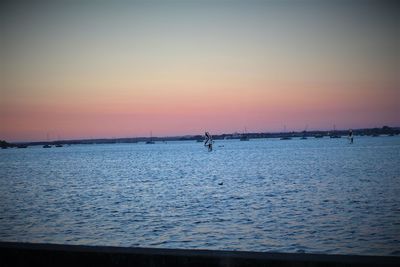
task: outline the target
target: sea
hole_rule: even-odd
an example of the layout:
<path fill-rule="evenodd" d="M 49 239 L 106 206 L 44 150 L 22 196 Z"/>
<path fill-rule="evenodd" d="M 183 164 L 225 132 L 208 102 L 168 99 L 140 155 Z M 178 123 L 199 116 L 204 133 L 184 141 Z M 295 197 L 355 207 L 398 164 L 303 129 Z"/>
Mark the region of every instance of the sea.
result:
<path fill-rule="evenodd" d="M 284 140 L 275 139 L 227 140 L 216 140 L 211 153 L 200 143 L 193 141 L 175 141 L 154 143 L 73 145 L 46 149 L 38 146 L 0 150 L 0 241 L 136 247 L 227 250 L 244 251 L 400 256 L 400 136 L 356 137 L 351 145 L 347 139 L 316 138 Z"/>

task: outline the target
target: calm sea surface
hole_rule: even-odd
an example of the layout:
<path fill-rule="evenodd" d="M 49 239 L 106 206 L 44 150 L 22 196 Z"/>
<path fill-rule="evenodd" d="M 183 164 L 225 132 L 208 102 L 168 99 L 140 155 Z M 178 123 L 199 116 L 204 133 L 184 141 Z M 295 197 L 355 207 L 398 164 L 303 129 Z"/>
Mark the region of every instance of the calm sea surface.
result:
<path fill-rule="evenodd" d="M 400 255 L 400 136 L 392 137 L 357 137 L 351 146 L 346 139 L 319 139 L 297 140 L 260 139 L 243 142 L 236 140 L 216 141 L 214 151 L 208 152 L 202 144 L 190 141 L 147 144 L 78 145 L 47 149 L 40 147 L 0 150 L 0 241 L 13 241 L 47 243 L 177 248 L 294 252 L 341 254 L 384 255 Z"/>

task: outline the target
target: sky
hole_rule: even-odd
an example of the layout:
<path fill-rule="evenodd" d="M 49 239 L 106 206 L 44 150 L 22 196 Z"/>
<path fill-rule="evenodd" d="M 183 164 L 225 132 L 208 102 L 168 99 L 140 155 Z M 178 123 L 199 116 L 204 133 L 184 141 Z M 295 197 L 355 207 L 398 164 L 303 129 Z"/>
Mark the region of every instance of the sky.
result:
<path fill-rule="evenodd" d="M 318 129 L 323 130 L 373 127 L 400 126 L 400 7 L 392 1 L 132 1 L 100 1 L 11 1 L 0 4 L 0 139 L 10 141 L 32 141 L 66 139 L 135 137 L 144 136 L 170 136 L 210 133 L 259 132 L 295 131 Z"/>

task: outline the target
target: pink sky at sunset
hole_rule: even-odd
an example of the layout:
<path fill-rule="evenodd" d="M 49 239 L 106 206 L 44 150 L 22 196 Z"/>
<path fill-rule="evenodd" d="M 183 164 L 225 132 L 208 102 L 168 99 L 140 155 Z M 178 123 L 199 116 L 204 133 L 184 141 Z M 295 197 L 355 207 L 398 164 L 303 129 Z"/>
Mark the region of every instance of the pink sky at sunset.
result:
<path fill-rule="evenodd" d="M 389 8 L 378 6 L 321 6 L 275 5 L 270 2 L 208 2 L 192 3 L 176 2 L 147 4 L 140 2 L 109 4 L 91 2 L 83 6 L 70 3 L 67 7 L 46 2 L 36 5 L 11 5 L 1 8 L 5 23 L 0 28 L 3 41 L 0 47 L 1 62 L 0 139 L 10 141 L 32 141 L 63 139 L 128 137 L 149 136 L 151 130 L 154 136 L 201 134 L 206 130 L 215 133 L 242 132 L 246 126 L 248 132 L 271 132 L 282 131 L 285 124 L 288 131 L 302 131 L 307 124 L 309 129 L 332 129 L 334 124 L 339 129 L 391 126 L 400 126 L 400 77 L 400 60 L 398 51 L 399 35 L 396 30 L 399 20 Z"/>

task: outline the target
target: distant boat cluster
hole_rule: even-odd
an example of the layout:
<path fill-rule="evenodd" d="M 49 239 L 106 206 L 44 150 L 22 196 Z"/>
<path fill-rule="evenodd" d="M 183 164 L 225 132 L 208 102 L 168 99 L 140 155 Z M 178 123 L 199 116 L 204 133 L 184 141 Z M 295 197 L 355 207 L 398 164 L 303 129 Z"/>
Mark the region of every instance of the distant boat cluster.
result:
<path fill-rule="evenodd" d="M 46 144 L 42 146 L 44 147 L 42 148 L 51 148 L 52 146 L 48 144 Z M 63 147 L 63 145 L 61 144 L 58 144 L 54 145 L 54 147 Z"/>

